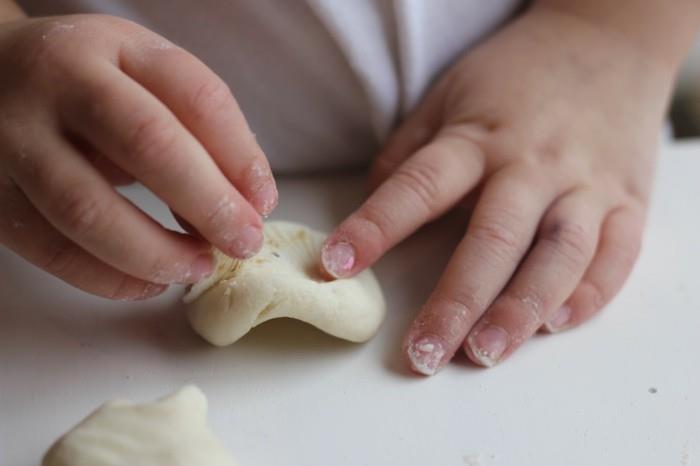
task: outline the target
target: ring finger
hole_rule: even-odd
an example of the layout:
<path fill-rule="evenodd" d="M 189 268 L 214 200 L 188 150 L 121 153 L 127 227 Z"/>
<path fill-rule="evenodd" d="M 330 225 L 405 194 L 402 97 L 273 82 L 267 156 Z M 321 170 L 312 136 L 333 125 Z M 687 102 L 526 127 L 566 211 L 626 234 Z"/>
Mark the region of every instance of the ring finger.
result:
<path fill-rule="evenodd" d="M 555 203 L 543 219 L 535 244 L 513 279 L 471 331 L 464 345 L 466 353 L 475 363 L 489 367 L 499 362 L 513 352 L 534 333 L 562 304 L 577 286 L 595 252 L 601 223 L 606 211 L 606 203 L 587 192 L 579 191 L 566 196 Z"/>

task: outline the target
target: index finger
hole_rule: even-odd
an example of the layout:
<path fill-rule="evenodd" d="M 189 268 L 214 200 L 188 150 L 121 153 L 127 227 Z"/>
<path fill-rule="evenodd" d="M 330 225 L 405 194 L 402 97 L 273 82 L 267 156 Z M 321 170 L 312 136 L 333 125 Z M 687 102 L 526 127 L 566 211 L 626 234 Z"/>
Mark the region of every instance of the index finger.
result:
<path fill-rule="evenodd" d="M 123 46 L 119 64 L 123 71 L 142 85 L 168 107 L 205 148 L 225 175 L 262 216 L 268 215 L 277 204 L 277 190 L 271 170 L 266 158 L 228 86 L 202 62 L 185 50 L 163 41 L 154 47 L 151 37 L 137 36 Z"/>
<path fill-rule="evenodd" d="M 425 224 L 441 215 L 463 198 L 478 182 L 483 173 L 483 158 L 478 148 L 456 135 L 443 133 L 408 159 L 383 183 L 374 191 L 361 207 L 347 218 L 329 237 L 323 247 L 321 258 L 322 267 L 328 275 L 338 278 L 354 275 L 372 264 L 389 249 Z"/>

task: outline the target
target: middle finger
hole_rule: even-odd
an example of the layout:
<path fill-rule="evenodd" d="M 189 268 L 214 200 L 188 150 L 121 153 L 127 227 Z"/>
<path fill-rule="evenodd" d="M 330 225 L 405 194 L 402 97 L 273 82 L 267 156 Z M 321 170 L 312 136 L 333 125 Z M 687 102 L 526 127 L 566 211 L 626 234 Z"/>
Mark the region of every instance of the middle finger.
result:
<path fill-rule="evenodd" d="M 210 242 L 229 255 L 245 258 L 257 252 L 262 243 L 262 221 L 259 215 L 226 178 L 206 151 L 165 106 L 152 95 L 111 64 L 103 62 L 95 67 L 76 95 L 69 97 L 84 104 L 78 106 L 64 105 L 71 129 L 87 140 L 122 169 L 141 181 L 197 229 Z"/>

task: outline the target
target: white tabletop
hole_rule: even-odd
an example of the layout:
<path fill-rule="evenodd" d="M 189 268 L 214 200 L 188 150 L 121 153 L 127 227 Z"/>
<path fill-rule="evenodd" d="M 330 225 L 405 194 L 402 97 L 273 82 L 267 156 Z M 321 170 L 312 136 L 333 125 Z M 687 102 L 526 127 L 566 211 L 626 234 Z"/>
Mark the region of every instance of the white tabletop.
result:
<path fill-rule="evenodd" d="M 624 291 L 602 315 L 580 329 L 556 336 L 538 336 L 503 365 L 490 370 L 476 369 L 460 357 L 435 378 L 418 378 L 407 373 L 398 350 L 403 332 L 434 283 L 458 235 L 444 224 L 431 226 L 397 248 L 375 268 L 387 296 L 389 316 L 375 339 L 363 346 L 342 342 L 300 323 L 282 320 L 264 324 L 230 348 L 208 346 L 189 329 L 178 301 L 183 289 L 173 289 L 159 299 L 135 304 L 114 303 L 85 295 L 25 264 L 6 250 L 0 250 L 0 466 L 37 466 L 41 455 L 54 439 L 105 400 L 121 396 L 144 402 L 188 383 L 197 383 L 209 397 L 211 424 L 242 466 L 479 465 L 527 466 L 680 465 L 700 464 L 700 308 L 698 262 L 700 255 L 700 146 L 697 142 L 663 149 L 651 218 L 642 257 Z M 293 220 L 328 230 L 362 199 L 362 179 L 358 177 L 281 179 L 281 204 L 272 218 Z M 129 195 L 167 224 L 173 225 L 165 208 L 141 189 L 130 188 Z"/>

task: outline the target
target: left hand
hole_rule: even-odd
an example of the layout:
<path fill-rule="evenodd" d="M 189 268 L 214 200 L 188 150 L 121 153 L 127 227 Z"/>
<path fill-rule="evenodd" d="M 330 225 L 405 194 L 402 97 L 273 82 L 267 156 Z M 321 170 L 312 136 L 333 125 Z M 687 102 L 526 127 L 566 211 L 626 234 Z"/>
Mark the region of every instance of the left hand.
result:
<path fill-rule="evenodd" d="M 331 277 L 350 277 L 369 266 L 400 241 L 469 198 L 475 204 L 465 236 L 455 250 L 437 286 L 412 325 L 405 341 L 405 352 L 414 371 L 430 375 L 446 365 L 461 345 L 471 360 L 485 367 L 500 363 L 540 328 L 554 332 L 573 327 L 587 320 L 615 296 L 630 272 L 640 247 L 660 129 L 676 70 L 623 36 L 570 15 L 534 8 L 462 58 L 443 76 L 410 117 L 399 128 L 376 159 L 370 178 L 375 192 L 329 236 L 322 253 L 322 266 Z"/>

